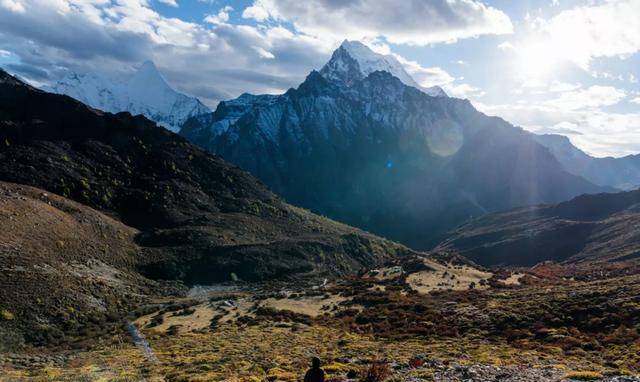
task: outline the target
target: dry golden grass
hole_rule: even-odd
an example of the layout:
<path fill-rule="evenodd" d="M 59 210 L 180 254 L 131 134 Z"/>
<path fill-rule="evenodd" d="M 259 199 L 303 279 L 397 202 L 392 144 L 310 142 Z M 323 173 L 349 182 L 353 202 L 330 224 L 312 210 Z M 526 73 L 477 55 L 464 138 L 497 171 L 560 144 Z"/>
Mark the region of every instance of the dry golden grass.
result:
<path fill-rule="evenodd" d="M 110 381 L 133 381 L 138 380 L 175 382 L 186 381 L 295 381 L 301 378 L 312 356 L 321 357 L 329 378 L 344 378 L 348 372 L 363 373 L 374 360 L 386 360 L 405 367 L 395 371 L 391 381 L 418 378 L 428 381 L 438 377 L 438 371 L 430 366 L 415 368 L 408 366 L 419 355 L 421 360 L 437 360 L 440 364 L 479 365 L 522 368 L 528 370 L 551 368 L 558 377 L 564 374 L 585 378 L 595 374 L 574 371 L 586 370 L 604 375 L 640 372 L 640 337 L 637 333 L 637 314 L 640 310 L 636 297 L 640 291 L 640 275 L 596 281 L 540 285 L 524 285 L 469 291 L 439 291 L 427 294 L 416 293 L 403 277 L 379 281 L 371 277 L 348 279 L 344 284 L 328 285 L 320 297 L 315 290 L 308 294 L 298 291 L 286 298 L 274 298 L 272 291 L 246 292 L 227 297 L 206 298 L 202 303 L 190 306 L 194 313 L 164 309 L 164 321 L 160 326 L 143 330 L 158 358 L 157 364 L 148 361 L 124 334 L 110 338 L 90 351 L 82 352 L 62 369 L 40 367 L 29 371 L 4 371 L 12 380 L 55 381 L 99 380 Z M 463 266 L 453 266 L 459 272 L 483 279 L 482 271 L 470 271 Z M 137 325 L 142 327 L 153 317 L 155 313 L 139 318 Z M 341 303 L 334 315 L 318 314 Z M 602 320 L 616 323 L 617 329 L 607 329 Z M 586 318 L 580 315 L 586 308 L 592 313 Z M 167 330 L 173 325 L 182 325 L 182 330 Z M 208 326 L 208 318 L 213 314 L 214 326 Z"/>
<path fill-rule="evenodd" d="M 593 371 L 575 371 L 567 373 L 562 377 L 565 379 L 578 380 L 587 381 L 594 380 L 598 380 L 603 378 L 603 375 L 601 373 Z"/>
<path fill-rule="evenodd" d="M 499 282 L 505 285 L 520 285 L 520 279 L 525 276 L 524 275 L 523 273 L 512 273 L 510 276 L 503 280 L 499 280 Z"/>
<path fill-rule="evenodd" d="M 419 271 L 409 275 L 406 280 L 412 289 L 425 294 L 437 290 L 466 290 L 473 286 L 476 289 L 487 289 L 488 285 L 481 285 L 480 281 L 491 279 L 492 273 L 484 271 L 464 265 L 456 266 L 449 264 L 443 264 L 430 260 L 425 260 L 425 264 L 434 270 Z"/>
<path fill-rule="evenodd" d="M 297 298 L 284 298 L 280 299 L 272 298 L 266 299 L 260 303 L 262 306 L 279 310 L 284 310 L 309 316 L 316 317 L 326 312 L 330 311 L 341 303 L 349 299 L 336 295 L 332 295 L 327 298 L 323 296 L 308 296 Z"/>
<path fill-rule="evenodd" d="M 59 381 L 93 380 L 116 381 L 140 380 L 155 381 L 262 381 L 266 380 L 295 381 L 301 379 L 311 356 L 319 356 L 323 361 L 328 378 L 344 377 L 348 371 L 363 372 L 369 362 L 375 360 L 390 360 L 405 364 L 419 353 L 429 358 L 469 365 L 476 364 L 503 366 L 516 365 L 534 367 L 544 366 L 572 370 L 593 370 L 597 374 L 605 371 L 597 360 L 582 356 L 569 356 L 551 347 L 543 347 L 528 350 L 514 347 L 506 343 L 491 343 L 481 336 L 444 339 L 419 339 L 400 341 L 385 340 L 320 326 L 295 326 L 291 328 L 277 327 L 271 324 L 243 327 L 228 323 L 211 332 L 188 333 L 171 336 L 154 334 L 148 330 L 148 338 L 159 360 L 156 364 L 149 362 L 133 344 L 125 343 L 122 338 L 78 356 L 64 369 L 47 368 L 19 373 L 15 371 L 7 374 L 10 380 Z M 426 378 L 433 370 L 405 370 L 406 375 L 420 375 Z M 587 373 L 568 373 L 575 376 L 588 377 Z M 345 359 L 365 361 L 356 363 L 346 363 Z"/>
<path fill-rule="evenodd" d="M 163 315 L 164 319 L 162 324 L 153 327 L 153 331 L 165 332 L 170 328 L 174 326 L 180 327 L 179 332 L 190 332 L 203 329 L 208 328 L 216 312 L 207 304 L 200 304 L 191 308 L 195 311 L 191 314 L 185 315 L 174 314 L 177 312 L 170 312 Z M 152 320 L 152 319 L 157 313 L 155 312 L 148 315 L 143 316 L 136 320 L 136 324 L 140 327 L 145 328 Z"/>

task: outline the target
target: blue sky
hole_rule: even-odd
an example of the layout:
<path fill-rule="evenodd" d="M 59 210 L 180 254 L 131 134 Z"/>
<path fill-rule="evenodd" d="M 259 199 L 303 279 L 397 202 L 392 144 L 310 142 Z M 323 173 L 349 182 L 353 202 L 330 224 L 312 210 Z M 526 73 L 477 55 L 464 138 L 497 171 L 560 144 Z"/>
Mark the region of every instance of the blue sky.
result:
<path fill-rule="evenodd" d="M 236 97 L 243 92 L 279 93 L 298 85 L 311 70 L 320 68 L 344 38 L 361 40 L 379 53 L 394 54 L 422 86 L 441 85 L 451 96 L 470 99 L 477 108 L 535 132 L 564 133 L 579 147 L 596 156 L 620 156 L 640 152 L 640 0 L 408 0 L 400 2 L 389 0 L 243 0 L 0 0 L 0 66 L 39 86 L 52 83 L 69 71 L 94 71 L 115 79 L 128 75 L 147 58 L 153 60 L 172 86 L 215 107 L 219 100 Z"/>

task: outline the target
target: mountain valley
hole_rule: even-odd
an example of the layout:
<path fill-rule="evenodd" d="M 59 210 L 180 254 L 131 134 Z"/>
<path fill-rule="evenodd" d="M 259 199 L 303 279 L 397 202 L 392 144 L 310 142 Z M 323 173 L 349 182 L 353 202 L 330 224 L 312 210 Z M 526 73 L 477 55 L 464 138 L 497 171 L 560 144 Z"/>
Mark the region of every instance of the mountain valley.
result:
<path fill-rule="evenodd" d="M 68 97 L 41 92 L 0 71 L 0 180 L 36 187 L 14 192 L 18 196 L 7 198 L 7 225 L 16 236 L 4 236 L 1 255 L 6 285 L 25 285 L 24 276 L 31 273 L 48 275 L 42 285 L 56 291 L 81 326 L 90 318 L 84 314 L 89 303 L 120 308 L 104 298 L 113 294 L 109 282 L 100 281 L 100 277 L 124 279 L 123 288 L 138 296 L 154 280 L 206 285 L 236 279 L 248 281 L 342 275 L 413 251 L 399 245 L 284 203 L 248 174 L 189 144 L 180 137 L 158 127 L 143 117 L 98 112 Z M 64 225 L 30 237 L 21 232 L 30 218 L 37 227 L 52 219 L 45 216 L 23 215 L 27 210 L 23 198 L 35 198 L 46 210 L 49 197 L 61 205 L 78 207 L 57 207 L 61 211 L 50 211 L 69 221 L 66 224 L 83 224 L 88 218 L 74 217 L 68 210 L 78 210 L 94 217 L 97 227 L 103 227 L 93 245 L 90 240 L 82 247 L 76 242 L 82 238 L 80 227 L 72 233 L 60 232 Z M 20 312 L 20 322 L 24 330 L 35 322 L 42 322 L 42 331 L 55 331 L 69 313 L 58 314 L 58 309 L 46 309 L 56 296 L 41 297 L 38 309 L 32 310 L 33 299 L 25 299 L 19 294 L 23 290 L 9 287 L 3 290 L 3 306 L 12 316 Z M 99 277 L 86 285 L 72 276 L 99 267 L 110 275 Z M 89 295 L 77 295 L 77 288 L 94 291 Z M 49 243 L 51 254 L 38 249 Z M 20 249 L 26 239 L 32 250 Z M 85 270 L 60 269 L 61 264 Z M 9 191 L 18 186 L 7 183 Z M 94 233 L 97 228 L 81 228 Z"/>
<path fill-rule="evenodd" d="M 625 191 L 635 188 L 633 158 L 593 158 L 575 148 L 566 137 L 536 136 L 501 119 L 480 113 L 469 101 L 448 96 L 441 87 L 423 87 L 414 80 L 396 56 L 376 53 L 360 42 L 345 40 L 322 69 L 311 72 L 299 86 L 279 95 L 242 94 L 210 111 L 196 99 L 174 92 L 150 61 L 127 82 L 115 84 L 95 74 L 71 75 L 49 92 L 33 87 L 0 69 L 0 364 L 0 381 L 107 381 L 111 382 L 300 381 L 311 357 L 320 357 L 327 382 L 423 381 L 640 382 L 640 191 Z"/>

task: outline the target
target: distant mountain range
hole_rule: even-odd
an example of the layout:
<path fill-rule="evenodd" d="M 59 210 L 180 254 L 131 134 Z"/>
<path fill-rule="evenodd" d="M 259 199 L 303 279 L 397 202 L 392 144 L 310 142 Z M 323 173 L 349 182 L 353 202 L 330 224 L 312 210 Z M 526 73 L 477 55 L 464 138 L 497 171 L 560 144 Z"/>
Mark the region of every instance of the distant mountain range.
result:
<path fill-rule="evenodd" d="M 106 78 L 98 74 L 91 72 L 81 74 L 70 72 L 56 83 L 45 90 L 55 93 L 68 95 L 80 101 L 97 109 L 114 113 L 118 112 L 127 111 L 134 115 L 141 114 L 172 131 L 177 132 L 185 121 L 191 117 L 210 112 L 209 108 L 203 104 L 196 98 L 190 97 L 180 93 L 171 88 L 151 61 L 145 61 L 133 75 L 124 81 L 118 81 Z"/>
<path fill-rule="evenodd" d="M 564 136 L 552 134 L 546 134 L 544 135 L 534 135 L 535 139 L 549 149 L 567 171 L 573 174 L 581 176 L 595 184 L 603 186 L 611 186 L 621 190 L 632 190 L 640 187 L 640 155 L 630 155 L 619 158 L 608 157 L 602 158 L 593 157 L 574 146 L 568 138 Z"/>
<path fill-rule="evenodd" d="M 500 119 L 479 113 L 468 101 L 447 97 L 440 89 L 420 89 L 393 57 L 376 54 L 360 43 L 344 42 L 333 54 L 330 60 L 319 72 L 313 71 L 299 87 L 278 96 L 244 94 L 236 100 L 221 102 L 213 113 L 192 118 L 185 123 L 180 133 L 191 141 L 248 170 L 289 201 L 328 216 L 422 249 L 435 245 L 446 231 L 471 217 L 516 206 L 558 202 L 585 193 L 609 191 L 614 189 L 596 185 L 565 170 L 555 157 L 529 133 Z"/>

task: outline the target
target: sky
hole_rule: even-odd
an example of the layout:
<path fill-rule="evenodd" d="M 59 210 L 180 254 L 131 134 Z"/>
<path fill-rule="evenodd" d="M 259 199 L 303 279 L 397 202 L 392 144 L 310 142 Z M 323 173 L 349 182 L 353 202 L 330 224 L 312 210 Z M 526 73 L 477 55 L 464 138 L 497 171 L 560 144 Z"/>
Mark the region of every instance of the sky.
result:
<path fill-rule="evenodd" d="M 301 83 L 311 70 L 320 69 L 343 39 L 360 40 L 379 53 L 395 55 L 421 86 L 441 85 L 450 96 L 469 99 L 478 109 L 536 133 L 555 133 L 568 136 L 575 145 L 593 156 L 623 156 L 640 152 L 640 0 L 236 0 L 0 0 L 0 66 L 37 86 L 49 85 L 70 71 L 82 73 L 92 71 L 118 79 L 128 75 L 145 60 L 153 60 L 170 84 L 179 91 L 198 97 L 212 108 L 221 100 L 234 98 L 245 92 L 278 94 Z"/>

